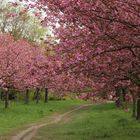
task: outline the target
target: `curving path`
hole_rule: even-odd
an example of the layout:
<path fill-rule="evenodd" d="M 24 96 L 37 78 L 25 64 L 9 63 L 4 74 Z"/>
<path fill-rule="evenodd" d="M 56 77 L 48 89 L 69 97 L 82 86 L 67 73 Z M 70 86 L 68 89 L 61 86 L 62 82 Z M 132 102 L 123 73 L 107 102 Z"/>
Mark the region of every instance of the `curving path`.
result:
<path fill-rule="evenodd" d="M 20 132 L 16 135 L 11 138 L 11 140 L 31 140 L 34 136 L 39 128 L 43 127 L 44 126 L 52 124 L 57 123 L 63 119 L 65 117 L 73 112 L 77 111 L 85 107 L 93 105 L 94 104 L 87 104 L 83 105 L 79 106 L 81 107 L 77 107 L 71 110 L 57 116 L 58 117 L 53 118 L 53 120 L 47 123 L 37 124 L 34 125 Z"/>

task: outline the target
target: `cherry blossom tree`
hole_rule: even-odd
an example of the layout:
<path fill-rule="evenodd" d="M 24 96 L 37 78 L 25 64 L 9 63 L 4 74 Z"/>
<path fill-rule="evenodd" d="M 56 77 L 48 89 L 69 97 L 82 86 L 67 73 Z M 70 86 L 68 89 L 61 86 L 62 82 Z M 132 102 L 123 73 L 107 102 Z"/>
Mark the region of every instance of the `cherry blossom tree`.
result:
<path fill-rule="evenodd" d="M 0 79 L 0 86 L 5 92 L 5 97 L 6 95 L 5 102 L 5 106 L 7 109 L 8 105 L 8 95 L 9 89 L 13 88 L 19 90 L 23 91 L 27 90 L 27 94 L 28 92 L 28 90 L 34 88 L 38 86 L 39 84 L 38 80 L 41 75 L 40 69 L 41 64 L 44 62 L 45 58 L 45 57 L 39 48 L 36 47 L 24 40 L 21 40 L 15 41 L 13 37 L 8 34 L 0 34 Z"/>
<path fill-rule="evenodd" d="M 139 12 L 140 2 L 137 0 L 124 0 L 126 1 L 120 0 L 115 1 L 107 0 L 95 0 L 91 1 L 75 0 L 48 0 L 40 1 L 38 0 L 39 3 L 34 6 L 44 9 L 44 5 L 47 6 L 47 12 L 44 24 L 54 26 L 54 32 L 60 40 L 59 45 L 56 50 L 58 55 L 60 56 L 63 62 L 63 67 L 64 71 L 68 71 L 70 73 L 79 74 L 83 74 L 90 78 L 94 82 L 93 86 L 97 89 L 103 89 L 106 91 L 115 90 L 117 86 L 139 89 L 139 53 L 140 41 L 139 37 L 140 33 L 140 10 Z M 138 89 L 137 108 L 137 119 L 140 119 L 140 107 L 139 90 Z"/>

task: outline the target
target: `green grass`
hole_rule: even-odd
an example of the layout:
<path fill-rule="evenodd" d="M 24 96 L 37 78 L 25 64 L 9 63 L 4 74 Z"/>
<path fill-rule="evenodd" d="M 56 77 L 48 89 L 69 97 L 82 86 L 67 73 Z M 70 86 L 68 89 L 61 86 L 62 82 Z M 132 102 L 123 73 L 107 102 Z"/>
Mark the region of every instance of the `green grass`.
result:
<path fill-rule="evenodd" d="M 8 109 L 4 109 L 4 103 L 0 101 L 0 138 L 2 135 L 6 135 L 15 131 L 28 125 L 29 124 L 39 121 L 43 118 L 47 117 L 56 112 L 64 111 L 71 107 L 79 105 L 85 103 L 84 101 L 66 100 L 62 101 L 50 101 L 46 104 L 42 103 L 44 102 L 37 104 L 32 102 L 27 105 L 26 105 L 23 103 L 16 103 L 14 102 L 10 103 L 10 107 Z"/>
<path fill-rule="evenodd" d="M 131 112 L 127 113 L 122 110 L 118 109 L 113 105 L 115 104 L 101 104 L 103 105 L 99 105 L 87 107 L 81 110 L 70 115 L 62 121 L 57 124 L 55 124 L 41 128 L 38 132 L 38 133 L 34 139 L 35 140 L 47 140 L 45 139 L 52 140 L 140 140 L 140 122 L 137 121 L 131 117 Z"/>

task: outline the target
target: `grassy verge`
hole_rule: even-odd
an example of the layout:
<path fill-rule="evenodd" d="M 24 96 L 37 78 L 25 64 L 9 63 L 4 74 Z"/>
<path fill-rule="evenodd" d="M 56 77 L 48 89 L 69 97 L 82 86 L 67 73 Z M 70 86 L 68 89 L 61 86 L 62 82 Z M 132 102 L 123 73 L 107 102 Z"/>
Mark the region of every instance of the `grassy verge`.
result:
<path fill-rule="evenodd" d="M 18 129 L 28 125 L 29 124 L 36 122 L 48 116 L 49 116 L 54 113 L 67 110 L 67 109 L 78 105 L 86 103 L 83 101 L 67 100 L 63 100 L 65 101 L 50 101 L 46 104 L 42 103 L 36 104 L 32 102 L 27 105 L 26 105 L 22 103 L 14 103 L 16 102 L 11 103 L 9 108 L 8 109 L 4 109 L 4 106 L 2 102 L 0 102 L 0 136 L 5 135 L 6 135 L 13 132 Z"/>
<path fill-rule="evenodd" d="M 47 140 L 45 139 L 52 140 L 140 140 L 140 122 L 137 121 L 131 117 L 131 113 L 127 113 L 121 110 L 114 108 L 116 107 L 112 104 L 102 104 L 104 105 L 99 105 L 87 107 L 79 111 L 72 114 L 59 123 L 44 127 L 39 130 L 37 135 L 35 136 L 34 140 Z"/>

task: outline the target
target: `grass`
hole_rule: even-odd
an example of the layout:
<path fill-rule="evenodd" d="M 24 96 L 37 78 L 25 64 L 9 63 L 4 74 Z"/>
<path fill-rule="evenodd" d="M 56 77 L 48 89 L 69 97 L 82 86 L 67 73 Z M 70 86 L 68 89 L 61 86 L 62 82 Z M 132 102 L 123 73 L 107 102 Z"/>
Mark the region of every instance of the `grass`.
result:
<path fill-rule="evenodd" d="M 45 139 L 52 140 L 140 140 L 140 122 L 137 121 L 131 117 L 131 112 L 127 113 L 122 110 L 118 109 L 115 108 L 114 104 L 101 104 L 103 105 L 98 105 L 87 107 L 79 111 L 72 114 L 66 118 L 62 121 L 56 124 L 51 125 L 44 127 L 39 130 L 37 135 L 35 136 L 34 140 L 47 140 Z"/>
<path fill-rule="evenodd" d="M 10 133 L 13 133 L 14 131 L 19 129 L 23 127 L 28 125 L 29 124 L 39 121 L 43 118 L 47 117 L 56 112 L 64 111 L 71 107 L 79 105 L 85 103 L 84 101 L 66 100 L 62 101 L 50 101 L 46 104 L 42 103 L 44 102 L 37 104 L 32 102 L 27 105 L 26 105 L 23 103 L 15 102 L 11 102 L 10 106 L 8 109 L 4 109 L 4 104 L 1 100 L 0 103 L 0 137 L 6 135 Z"/>

